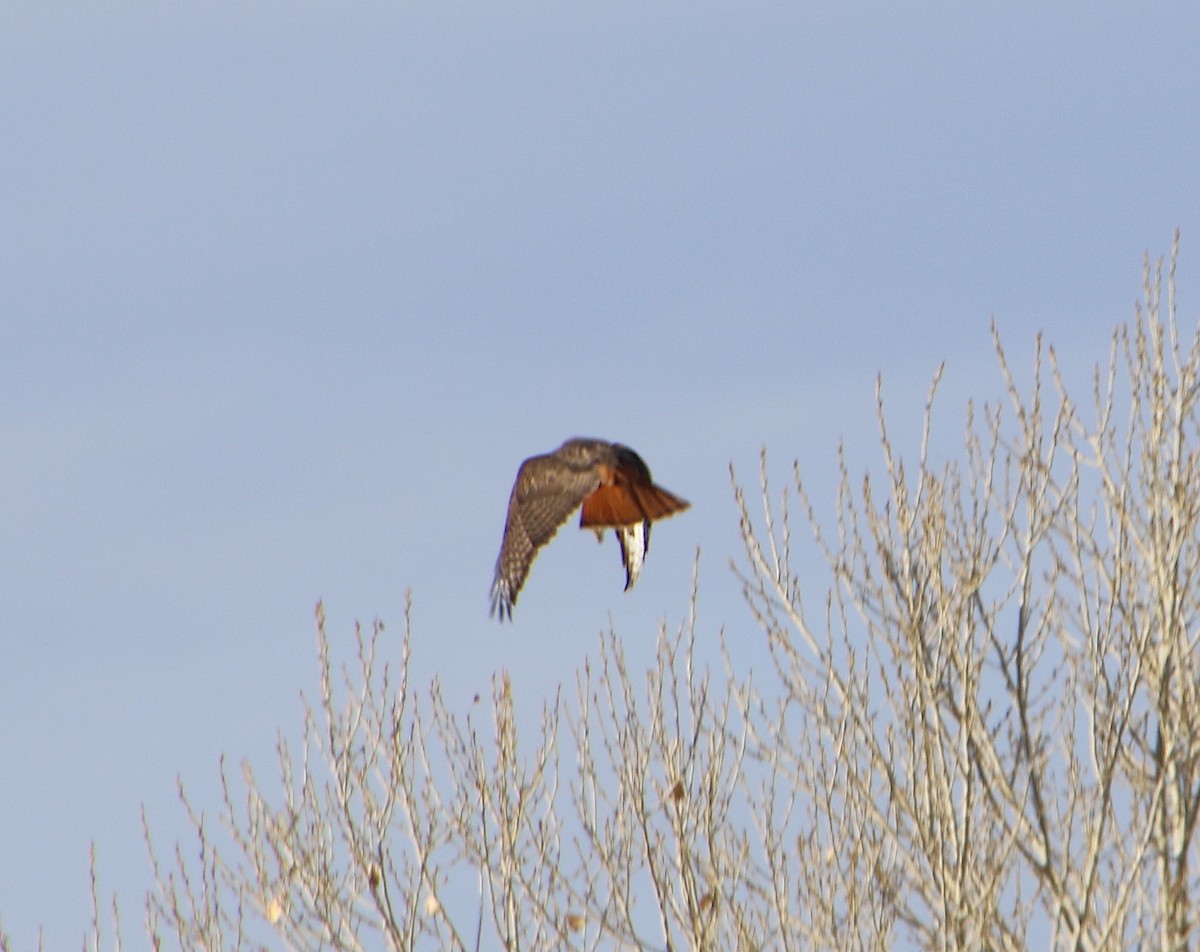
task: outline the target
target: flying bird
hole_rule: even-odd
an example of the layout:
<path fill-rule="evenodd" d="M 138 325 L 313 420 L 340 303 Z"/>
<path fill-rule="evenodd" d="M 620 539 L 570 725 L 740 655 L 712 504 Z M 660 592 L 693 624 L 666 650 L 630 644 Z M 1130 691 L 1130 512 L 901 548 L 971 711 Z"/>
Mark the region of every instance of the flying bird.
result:
<path fill-rule="evenodd" d="M 637 453 L 627 446 L 596 439 L 574 438 L 550 453 L 530 457 L 521 464 L 511 493 L 504 532 L 491 592 L 491 614 L 511 620 L 516 599 L 539 549 L 548 542 L 576 508 L 581 508 L 580 528 L 593 528 L 601 540 L 605 527 L 615 529 L 626 574 L 626 591 L 636 582 L 649 547 L 651 522 L 688 509 L 690 503 L 653 484 L 649 468 Z"/>

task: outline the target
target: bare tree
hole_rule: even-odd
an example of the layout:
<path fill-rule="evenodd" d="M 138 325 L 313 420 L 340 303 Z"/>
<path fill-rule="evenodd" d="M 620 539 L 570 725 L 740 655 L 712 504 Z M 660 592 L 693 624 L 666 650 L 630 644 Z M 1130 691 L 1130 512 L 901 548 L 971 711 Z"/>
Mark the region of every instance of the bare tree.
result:
<path fill-rule="evenodd" d="M 998 338 L 995 343 L 1008 393 L 1008 407 L 969 408 L 964 461 L 935 466 L 929 461 L 930 401 L 920 453 L 911 468 L 894 451 L 879 403 L 885 475 L 855 483 L 843 462 L 834 531 L 824 531 L 797 472 L 790 491 L 805 512 L 834 583 L 815 611 L 789 561 L 788 494 L 756 523 L 738 489 L 747 559 L 746 595 L 769 640 L 791 712 L 788 724 L 753 717 L 753 749 L 769 763 L 777 789 L 793 789 L 798 839 L 769 854 L 774 877 L 798 884 L 786 895 L 788 916 L 815 946 L 887 946 L 898 926 L 921 948 L 1186 949 L 1194 945 L 1195 827 L 1200 788 L 1196 650 L 1200 560 L 1200 444 L 1196 411 L 1200 390 L 1200 337 L 1181 341 L 1174 315 L 1174 254 L 1164 308 L 1161 267 L 1145 270 L 1145 305 L 1115 337 L 1107 372 L 1098 371 L 1087 412 L 1070 399 L 1050 351 L 1037 342 L 1032 393 L 1019 393 Z"/>
<path fill-rule="evenodd" d="M 733 813 L 745 730 L 735 725 L 734 694 L 713 688 L 710 675 L 694 666 L 695 630 L 690 622 L 674 633 L 660 632 L 658 666 L 648 674 L 644 697 L 629 675 L 619 639 L 602 638 L 597 664 L 580 672 L 570 705 L 558 696 L 545 705 L 540 732 L 528 750 L 522 746 L 508 677 L 497 675 L 490 709 L 482 724 L 449 711 L 436 681 L 420 702 L 406 681 L 411 628 L 405 629 L 398 669 L 379 659 L 384 627 L 358 631 L 358 654 L 352 668 L 335 672 L 319 607 L 320 699 L 307 710 L 303 750 L 298 759 L 284 741 L 278 745 L 283 795 L 272 805 L 249 766 L 243 767 L 241 793 L 228 781 L 219 834 L 183 795 L 198 836 L 199 869 L 179 850 L 171 864 L 156 861 L 157 892 L 150 900 L 150 928 L 187 949 L 268 948 L 270 943 L 251 941 L 248 909 L 291 949 L 442 948 L 670 948 L 762 948 L 750 924 L 722 899 L 744 888 L 749 843 Z M 559 760 L 573 753 L 571 770 Z"/>
<path fill-rule="evenodd" d="M 889 949 L 1186 949 L 1195 945 L 1196 819 L 1200 802 L 1200 705 L 1197 664 L 1200 551 L 1200 337 L 1182 340 L 1175 319 L 1173 251 L 1168 275 L 1146 263 L 1144 304 L 1115 338 L 1085 406 L 1070 397 L 1051 348 L 1036 343 L 1032 384 L 1023 392 L 995 335 L 1005 400 L 969 407 L 962 456 L 934 463 L 932 385 L 920 447 L 908 460 L 895 448 L 879 397 L 881 469 L 857 478 L 841 455 L 836 508 L 823 518 L 795 465 L 783 493 L 772 490 L 763 454 L 755 511 L 732 472 L 745 549 L 737 569 L 774 666 L 751 679 L 731 648 L 705 662 L 693 611 L 676 630 L 660 629 L 655 668 L 631 674 L 619 638 L 610 631 L 570 685 L 544 701 L 539 724 L 519 718 L 508 676 L 498 673 L 490 700 L 454 712 L 438 684 L 409 684 L 410 624 L 395 641 L 381 624 L 357 631 L 357 653 L 335 661 L 318 606 L 319 693 L 306 707 L 301 742 L 279 741 L 276 767 L 228 776 L 215 822 L 180 790 L 197 839 L 164 853 L 149 842 L 156 882 L 148 901 L 148 927 L 155 949 Z"/>

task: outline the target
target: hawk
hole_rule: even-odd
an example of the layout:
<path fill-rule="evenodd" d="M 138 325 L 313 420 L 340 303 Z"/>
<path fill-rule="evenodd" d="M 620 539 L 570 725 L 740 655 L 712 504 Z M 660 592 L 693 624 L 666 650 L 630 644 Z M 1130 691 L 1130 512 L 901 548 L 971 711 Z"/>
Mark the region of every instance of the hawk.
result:
<path fill-rule="evenodd" d="M 574 438 L 550 453 L 530 457 L 521 464 L 511 493 L 504 532 L 491 592 L 491 614 L 511 620 L 514 605 L 538 550 L 550 540 L 575 509 L 581 508 L 580 528 L 593 528 L 601 540 L 605 527 L 615 529 L 626 574 L 626 591 L 636 582 L 649 546 L 651 522 L 688 509 L 690 503 L 653 484 L 649 468 L 637 453 L 627 446 L 596 439 Z"/>

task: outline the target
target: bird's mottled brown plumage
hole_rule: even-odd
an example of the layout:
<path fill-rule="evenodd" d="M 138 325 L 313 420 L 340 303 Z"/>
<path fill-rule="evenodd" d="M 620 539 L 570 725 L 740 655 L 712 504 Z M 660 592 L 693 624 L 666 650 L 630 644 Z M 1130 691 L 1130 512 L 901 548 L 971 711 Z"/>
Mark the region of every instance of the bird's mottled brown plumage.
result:
<path fill-rule="evenodd" d="M 649 468 L 635 451 L 622 445 L 598 439 L 570 439 L 552 453 L 530 457 L 521 464 L 510 498 L 506 523 L 492 588 L 492 614 L 511 619 L 513 607 L 538 550 L 547 543 L 576 508 L 581 508 L 580 526 L 594 528 L 601 537 L 605 528 L 614 528 L 620 542 L 627 589 L 635 583 L 648 548 L 651 522 L 684 510 L 690 504 L 653 484 Z"/>

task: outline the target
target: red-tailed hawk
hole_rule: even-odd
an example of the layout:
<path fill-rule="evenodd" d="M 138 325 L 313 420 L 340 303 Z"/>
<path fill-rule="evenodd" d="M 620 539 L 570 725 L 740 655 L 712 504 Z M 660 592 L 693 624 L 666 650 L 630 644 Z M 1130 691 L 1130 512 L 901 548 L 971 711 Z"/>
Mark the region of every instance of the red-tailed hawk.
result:
<path fill-rule="evenodd" d="M 614 528 L 626 573 L 626 590 L 636 582 L 649 546 L 651 522 L 685 510 L 690 504 L 652 483 L 650 469 L 635 451 L 623 445 L 600 440 L 578 438 L 569 440 L 552 453 L 530 457 L 521 464 L 510 498 L 505 528 L 491 592 L 491 614 L 511 620 L 513 607 L 538 550 L 548 542 L 576 508 L 581 508 L 580 528 L 593 528 L 602 540 L 604 528 Z"/>

